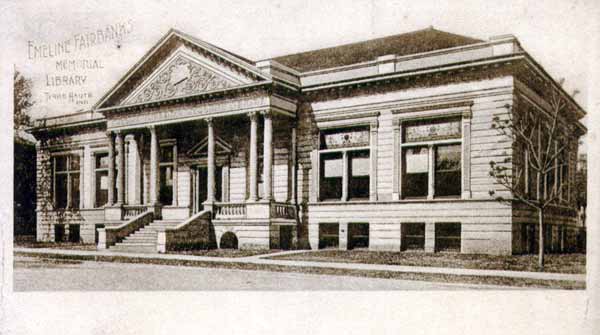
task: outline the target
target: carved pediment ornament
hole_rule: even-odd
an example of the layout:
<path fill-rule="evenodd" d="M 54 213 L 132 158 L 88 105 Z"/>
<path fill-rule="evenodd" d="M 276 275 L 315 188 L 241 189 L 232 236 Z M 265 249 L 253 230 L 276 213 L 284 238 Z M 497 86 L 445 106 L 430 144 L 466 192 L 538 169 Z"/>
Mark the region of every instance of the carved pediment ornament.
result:
<path fill-rule="evenodd" d="M 141 91 L 131 98 L 125 100 L 123 104 L 133 104 L 159 100 L 188 95 L 203 92 L 229 88 L 235 85 L 234 84 L 192 61 L 179 55 L 165 70 L 157 76 Z"/>

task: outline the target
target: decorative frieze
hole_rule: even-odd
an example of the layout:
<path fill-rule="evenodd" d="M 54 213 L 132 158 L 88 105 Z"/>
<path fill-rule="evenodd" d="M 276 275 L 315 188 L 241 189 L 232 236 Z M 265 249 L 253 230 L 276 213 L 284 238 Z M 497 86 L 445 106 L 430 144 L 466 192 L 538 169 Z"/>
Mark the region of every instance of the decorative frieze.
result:
<path fill-rule="evenodd" d="M 235 84 L 185 57 L 180 55 L 176 57 L 168 67 L 159 74 L 139 92 L 130 98 L 124 100 L 120 105 L 125 105 L 141 103 L 183 96 L 233 87 Z"/>
<path fill-rule="evenodd" d="M 360 129 L 358 130 L 354 129 L 352 130 L 348 130 L 340 131 L 323 135 L 324 143 L 326 149 L 333 149 L 347 147 L 357 147 L 368 146 L 370 141 L 369 129 Z"/>
<path fill-rule="evenodd" d="M 454 120 L 443 120 L 434 122 L 407 124 L 405 127 L 404 142 L 414 142 L 440 140 L 454 138 L 460 138 L 461 134 L 461 121 L 458 119 Z"/>

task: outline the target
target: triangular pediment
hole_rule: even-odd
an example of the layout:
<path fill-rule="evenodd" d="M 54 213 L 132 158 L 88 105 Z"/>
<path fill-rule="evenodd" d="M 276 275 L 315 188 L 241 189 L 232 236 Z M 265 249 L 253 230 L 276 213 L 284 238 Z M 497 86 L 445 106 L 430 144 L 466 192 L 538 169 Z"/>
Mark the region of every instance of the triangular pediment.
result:
<path fill-rule="evenodd" d="M 187 153 L 187 157 L 200 157 L 207 156 L 208 150 L 208 140 L 209 139 L 205 138 L 193 146 Z M 232 149 L 231 145 L 226 142 L 219 137 L 215 137 L 215 151 L 217 155 L 222 154 L 230 154 Z"/>
<path fill-rule="evenodd" d="M 250 61 L 207 43 L 177 31 L 172 30 L 152 49 L 96 104 L 95 108 L 100 109 L 114 107 L 135 105 L 197 95 L 203 93 L 220 91 L 261 82 L 270 78 L 255 67 Z"/>
<path fill-rule="evenodd" d="M 167 60 L 144 82 L 128 96 L 121 101 L 119 105 L 129 105 L 146 102 L 163 100 L 206 92 L 226 89 L 246 84 L 253 83 L 250 79 L 239 76 L 235 76 L 222 67 L 218 67 L 201 58 L 196 55 L 191 55 L 183 51 L 178 51 Z"/>

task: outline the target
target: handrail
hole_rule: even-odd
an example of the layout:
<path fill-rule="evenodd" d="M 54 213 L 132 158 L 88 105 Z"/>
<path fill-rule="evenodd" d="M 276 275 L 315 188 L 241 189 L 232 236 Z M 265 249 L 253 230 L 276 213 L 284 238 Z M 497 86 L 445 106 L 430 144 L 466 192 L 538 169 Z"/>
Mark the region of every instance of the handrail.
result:
<path fill-rule="evenodd" d="M 141 228 L 152 221 L 154 217 L 154 213 L 151 211 L 147 211 L 134 217 L 122 224 L 112 227 L 98 228 L 99 238 L 97 248 L 100 249 L 107 249 L 111 246 L 121 241 L 122 239 Z"/>
<path fill-rule="evenodd" d="M 211 211 L 206 210 L 196 214 L 174 227 L 166 227 L 158 229 L 157 242 L 157 251 L 163 253 L 172 250 L 208 248 L 212 246 L 211 234 L 210 227 Z"/>

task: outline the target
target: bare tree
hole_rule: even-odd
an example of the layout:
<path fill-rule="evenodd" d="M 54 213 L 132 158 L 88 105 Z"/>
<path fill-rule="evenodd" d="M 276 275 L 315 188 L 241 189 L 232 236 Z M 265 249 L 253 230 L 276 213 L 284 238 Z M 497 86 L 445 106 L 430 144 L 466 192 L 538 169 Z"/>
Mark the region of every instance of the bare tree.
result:
<path fill-rule="evenodd" d="M 564 193 L 567 189 L 568 182 L 567 177 L 568 161 L 567 156 L 570 144 L 567 120 L 565 115 L 567 103 L 557 90 L 550 90 L 549 104 L 550 109 L 545 112 L 532 108 L 521 108 L 515 109 L 514 106 L 506 105 L 508 113 L 493 118 L 492 127 L 511 140 L 516 154 L 514 161 L 511 156 L 499 161 L 490 161 L 490 174 L 498 183 L 510 191 L 511 197 L 507 198 L 496 194 L 494 190 L 490 190 L 490 195 L 495 197 L 499 201 L 512 203 L 516 201 L 532 208 L 537 212 L 539 229 L 538 248 L 538 264 L 541 270 L 544 266 L 545 227 L 544 216 L 549 206 L 554 205 L 564 198 Z"/>

